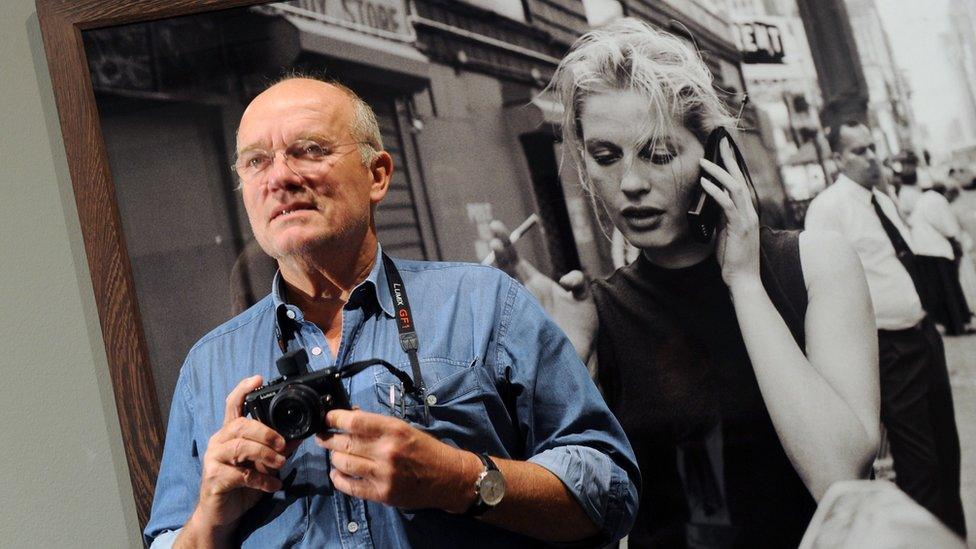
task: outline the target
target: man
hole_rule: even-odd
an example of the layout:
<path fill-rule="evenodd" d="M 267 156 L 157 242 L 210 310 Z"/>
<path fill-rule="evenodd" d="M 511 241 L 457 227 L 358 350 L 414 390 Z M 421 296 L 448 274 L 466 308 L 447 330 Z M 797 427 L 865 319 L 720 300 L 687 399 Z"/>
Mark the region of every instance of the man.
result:
<path fill-rule="evenodd" d="M 871 133 L 866 125 L 856 122 L 847 122 L 831 129 L 828 139 L 841 172 L 835 183 L 819 194 L 810 205 L 805 221 L 806 229 L 837 230 L 855 247 L 863 265 L 874 307 L 879 341 L 879 360 L 882 420 L 887 429 L 898 486 L 938 517 L 964 538 L 965 526 L 960 497 L 960 452 L 943 345 L 940 336 L 926 316 L 916 287 L 918 283 L 908 229 L 900 217 L 895 203 L 877 188 L 881 183 L 881 173 Z"/>
<path fill-rule="evenodd" d="M 177 383 L 147 539 L 180 547 L 242 546 L 517 547 L 553 542 L 611 543 L 626 534 L 636 513 L 638 473 L 630 446 L 590 380 L 571 345 L 523 288 L 495 269 L 471 265 L 402 261 L 387 265 L 377 240 L 373 213 L 389 189 L 393 160 L 382 148 L 375 118 L 367 105 L 347 88 L 306 78 L 289 78 L 271 87 L 250 102 L 238 129 L 236 166 L 251 227 L 263 250 L 277 260 L 279 268 L 270 295 L 201 339 L 190 351 Z M 241 413 L 245 395 L 275 376 L 275 361 L 285 351 L 306 350 L 312 372 L 333 366 L 350 375 L 348 364 L 377 357 L 391 363 L 389 371 L 375 365 L 343 380 L 354 410 L 330 410 L 316 436 L 286 443 L 281 434 Z M 415 327 L 419 360 L 397 330 Z"/>

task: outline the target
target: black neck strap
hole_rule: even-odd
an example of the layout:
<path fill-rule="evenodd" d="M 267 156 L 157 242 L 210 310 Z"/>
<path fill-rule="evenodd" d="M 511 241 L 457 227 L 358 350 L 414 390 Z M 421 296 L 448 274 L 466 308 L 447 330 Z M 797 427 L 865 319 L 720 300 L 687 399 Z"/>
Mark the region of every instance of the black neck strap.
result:
<path fill-rule="evenodd" d="M 406 389 L 423 403 L 425 415 L 425 422 L 429 421 L 429 408 L 427 400 L 427 388 L 422 376 L 418 355 L 419 343 L 415 328 L 414 320 L 403 281 L 393 261 L 383 252 L 382 258 L 388 286 L 395 311 L 395 318 L 399 334 L 399 339 L 402 349 L 407 353 L 412 369 L 412 383 L 407 383 L 399 376 Z M 279 306 L 276 312 L 276 340 L 283 353 L 287 352 L 288 343 L 295 337 L 296 325 L 294 319 L 288 316 L 287 306 Z M 362 367 L 380 363 L 370 361 L 353 364 L 359 367 L 349 375 L 360 372 Z"/>

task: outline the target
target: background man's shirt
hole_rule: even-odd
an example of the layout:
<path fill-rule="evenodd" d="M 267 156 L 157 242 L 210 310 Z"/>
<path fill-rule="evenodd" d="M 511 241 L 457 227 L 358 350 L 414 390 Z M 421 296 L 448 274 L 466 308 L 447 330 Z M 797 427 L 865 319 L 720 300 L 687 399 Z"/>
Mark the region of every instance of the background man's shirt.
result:
<path fill-rule="evenodd" d="M 603 543 L 625 536 L 636 513 L 639 475 L 632 449 L 566 337 L 523 287 L 496 269 L 471 265 L 396 260 L 415 320 L 422 376 L 428 387 L 431 418 L 429 427 L 422 426 L 423 406 L 408 394 L 404 398 L 398 379 L 378 365 L 344 381 L 351 403 L 369 412 L 401 417 L 446 443 L 475 452 L 536 463 L 557 475 L 601 530 Z M 176 387 L 151 517 L 145 531 L 147 541 L 183 525 L 192 512 L 198 497 L 202 459 L 210 436 L 222 426 L 225 398 L 241 379 L 260 373 L 266 381 L 279 377 L 274 361 L 282 354 L 275 340 L 275 311 L 284 306 L 300 325 L 290 349 L 306 348 L 310 371 L 372 358 L 383 358 L 412 377 L 409 361 L 399 342 L 392 301 L 378 250 L 375 264 L 367 279 L 355 288 L 343 311 L 343 334 L 335 361 L 321 329 L 304 320 L 300 309 L 283 301 L 283 281 L 276 276 L 272 294 L 202 338 L 189 352 Z M 241 519 L 239 529 L 244 547 L 306 546 L 311 547 L 514 547 L 540 545 L 538 541 L 468 518 L 434 510 L 407 511 L 347 496 L 331 486 L 327 452 L 306 439 L 279 474 L 287 488 L 264 499 Z M 176 536 L 170 532 L 157 539 L 161 546 Z M 538 520 L 547 520 L 541 508 Z"/>
<path fill-rule="evenodd" d="M 838 231 L 851 243 L 860 258 L 866 276 L 873 305 L 878 329 L 897 330 L 912 327 L 922 320 L 925 314 L 920 299 L 910 276 L 896 256 L 895 250 L 878 217 L 871 202 L 872 193 L 884 212 L 908 244 L 912 246 L 911 233 L 902 221 L 896 206 L 887 195 L 876 190 L 868 190 L 842 174 L 835 183 L 816 196 L 808 208 L 805 220 L 805 229 Z"/>

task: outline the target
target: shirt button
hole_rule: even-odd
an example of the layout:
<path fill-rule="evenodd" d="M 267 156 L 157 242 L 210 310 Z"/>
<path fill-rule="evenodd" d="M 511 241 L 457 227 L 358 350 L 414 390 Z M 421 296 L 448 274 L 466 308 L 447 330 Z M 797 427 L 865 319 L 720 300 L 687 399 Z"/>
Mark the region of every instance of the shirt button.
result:
<path fill-rule="evenodd" d="M 316 346 L 311 349 L 311 351 L 314 356 L 318 356 L 321 355 L 322 351 L 321 347 L 317 346 Z"/>
<path fill-rule="evenodd" d="M 435 395 L 433 394 L 428 394 L 426 398 L 426 401 L 428 405 L 432 406 L 436 404 L 437 403 L 437 399 Z"/>
<path fill-rule="evenodd" d="M 351 533 L 355 533 L 358 531 L 359 527 L 358 523 L 354 521 L 352 521 L 347 524 L 347 530 Z"/>
<path fill-rule="evenodd" d="M 286 316 L 291 319 L 295 319 L 296 318 L 296 314 L 292 309 L 291 311 L 290 309 L 286 311 Z"/>

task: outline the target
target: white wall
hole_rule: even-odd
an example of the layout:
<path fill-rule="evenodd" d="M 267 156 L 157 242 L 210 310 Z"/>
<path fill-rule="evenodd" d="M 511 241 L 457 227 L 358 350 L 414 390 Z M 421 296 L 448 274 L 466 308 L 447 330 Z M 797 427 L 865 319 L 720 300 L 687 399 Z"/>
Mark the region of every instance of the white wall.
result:
<path fill-rule="evenodd" d="M 64 149 L 33 0 L 4 0 L 0 14 L 0 175 L 0 358 L 5 386 L 0 399 L 0 546 L 9 547 L 138 547 L 141 543 L 110 379 L 64 153 Z"/>

